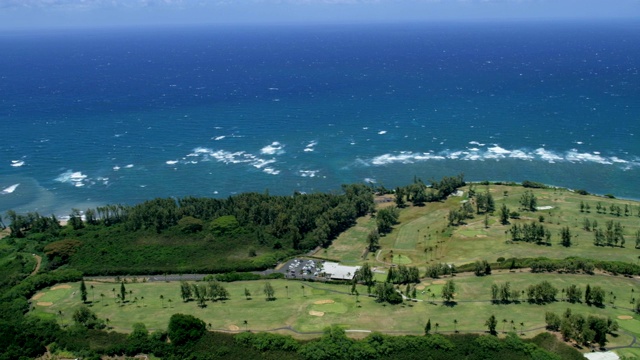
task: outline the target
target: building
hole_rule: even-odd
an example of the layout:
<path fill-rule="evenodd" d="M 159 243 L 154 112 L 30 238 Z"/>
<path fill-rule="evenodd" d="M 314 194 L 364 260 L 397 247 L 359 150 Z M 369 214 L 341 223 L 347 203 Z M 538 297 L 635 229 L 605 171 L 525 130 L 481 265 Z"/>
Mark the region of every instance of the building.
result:
<path fill-rule="evenodd" d="M 335 280 L 352 280 L 354 277 L 357 270 L 360 269 L 360 266 L 349 266 L 341 265 L 338 263 L 325 261 L 323 264 L 323 271 L 328 278 Z"/>

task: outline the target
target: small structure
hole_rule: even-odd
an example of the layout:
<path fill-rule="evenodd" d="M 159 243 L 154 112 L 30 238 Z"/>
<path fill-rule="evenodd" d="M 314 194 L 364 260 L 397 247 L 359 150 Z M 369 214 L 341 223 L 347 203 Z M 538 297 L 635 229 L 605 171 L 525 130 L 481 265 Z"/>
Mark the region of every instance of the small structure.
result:
<path fill-rule="evenodd" d="M 605 352 L 593 352 L 584 354 L 584 357 L 590 360 L 619 360 L 620 358 L 616 353 L 609 351 Z"/>
<path fill-rule="evenodd" d="M 352 280 L 354 277 L 357 270 L 360 269 L 360 266 L 350 266 L 340 265 L 339 263 L 331 262 L 323 262 L 323 271 L 328 278 L 335 280 Z"/>

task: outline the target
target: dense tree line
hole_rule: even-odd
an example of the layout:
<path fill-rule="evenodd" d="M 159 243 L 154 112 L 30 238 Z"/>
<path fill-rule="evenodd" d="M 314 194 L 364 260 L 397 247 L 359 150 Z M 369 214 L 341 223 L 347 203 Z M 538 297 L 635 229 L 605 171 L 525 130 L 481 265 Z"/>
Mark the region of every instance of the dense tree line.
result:
<path fill-rule="evenodd" d="M 546 312 L 545 319 L 547 329 L 553 331 L 559 331 L 566 342 L 572 340 L 579 344 L 588 346 L 594 343 L 596 343 L 603 347 L 607 344 L 607 334 L 614 334 L 618 329 L 618 325 L 616 321 L 610 318 L 606 318 L 590 315 L 586 317 L 581 314 L 573 314 L 571 310 L 567 309 L 561 316 L 552 312 Z"/>
<path fill-rule="evenodd" d="M 528 224 L 526 223 L 521 225 L 517 223 L 513 224 L 509 230 L 511 237 L 511 241 L 518 241 L 533 242 L 540 245 L 551 245 L 551 232 L 542 224 L 538 222 L 532 222 Z"/>
<path fill-rule="evenodd" d="M 417 267 L 408 267 L 404 265 L 400 265 L 396 267 L 390 267 L 387 273 L 386 281 L 394 284 L 398 284 L 419 283 L 420 281 L 419 271 Z"/>

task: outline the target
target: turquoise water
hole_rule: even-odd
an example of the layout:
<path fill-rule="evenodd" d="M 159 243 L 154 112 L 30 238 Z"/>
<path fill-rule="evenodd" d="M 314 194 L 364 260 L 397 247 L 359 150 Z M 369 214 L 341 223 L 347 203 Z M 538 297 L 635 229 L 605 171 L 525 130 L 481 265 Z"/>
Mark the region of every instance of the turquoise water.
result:
<path fill-rule="evenodd" d="M 65 215 L 74 207 L 82 209 L 104 203 L 134 203 L 156 197 L 206 196 L 225 197 L 239 192 L 268 190 L 271 194 L 339 190 L 340 183 L 373 182 L 389 187 L 410 183 L 415 175 L 427 179 L 463 172 L 467 180 L 530 180 L 638 199 L 640 171 L 640 50 L 637 46 L 638 23 L 533 23 L 404 25 L 244 28 L 223 27 L 0 34 L 0 134 L 0 213 L 10 209 Z"/>

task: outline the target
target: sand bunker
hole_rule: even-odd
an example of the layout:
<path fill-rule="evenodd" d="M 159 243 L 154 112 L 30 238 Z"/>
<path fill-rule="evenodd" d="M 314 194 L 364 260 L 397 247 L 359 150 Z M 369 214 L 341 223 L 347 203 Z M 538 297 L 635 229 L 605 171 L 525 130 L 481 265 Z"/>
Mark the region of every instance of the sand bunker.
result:
<path fill-rule="evenodd" d="M 309 310 L 309 315 L 321 317 L 324 316 L 324 312 L 315 311 L 311 310 L 310 312 Z"/>
<path fill-rule="evenodd" d="M 51 288 L 51 290 L 65 289 L 69 289 L 72 287 L 69 285 L 64 284 L 66 285 L 58 285 Z"/>
<path fill-rule="evenodd" d="M 37 302 L 36 306 L 37 305 L 39 306 L 43 306 L 47 307 L 53 305 L 53 303 L 51 302 Z"/>
<path fill-rule="evenodd" d="M 236 325 L 230 325 L 229 324 L 228 329 L 232 331 L 237 331 L 241 329 Z"/>
<path fill-rule="evenodd" d="M 540 206 L 535 208 L 537 209 L 535 210 L 549 210 L 555 208 L 552 206 Z"/>
<path fill-rule="evenodd" d="M 442 285 L 446 284 L 446 281 L 444 280 L 437 280 L 433 281 L 433 284 L 436 285 Z"/>
<path fill-rule="evenodd" d="M 318 300 L 313 303 L 317 305 L 326 304 L 331 304 L 335 302 L 334 300 L 327 299 L 325 300 Z"/>
<path fill-rule="evenodd" d="M 33 300 L 37 300 L 41 298 L 46 294 L 42 292 L 41 292 L 37 294 L 32 297 Z"/>
<path fill-rule="evenodd" d="M 633 319 L 633 317 L 628 315 L 621 315 L 617 317 L 618 319 L 623 320 L 629 320 Z"/>
<path fill-rule="evenodd" d="M 425 288 L 425 286 L 423 285 L 417 285 L 416 288 L 416 290 L 424 290 Z"/>

